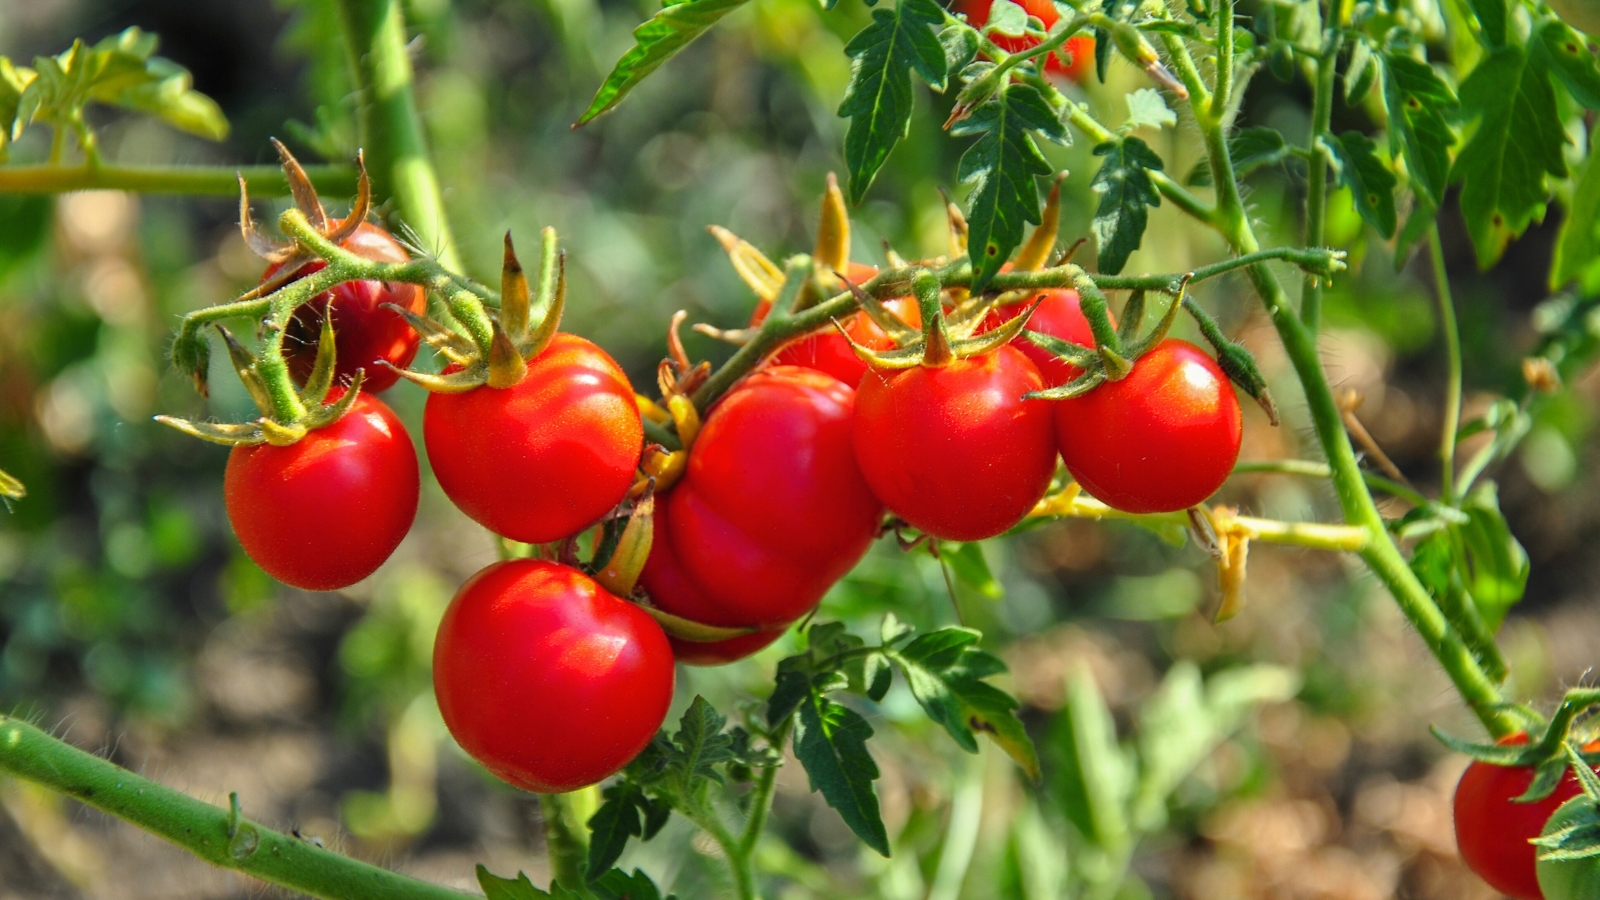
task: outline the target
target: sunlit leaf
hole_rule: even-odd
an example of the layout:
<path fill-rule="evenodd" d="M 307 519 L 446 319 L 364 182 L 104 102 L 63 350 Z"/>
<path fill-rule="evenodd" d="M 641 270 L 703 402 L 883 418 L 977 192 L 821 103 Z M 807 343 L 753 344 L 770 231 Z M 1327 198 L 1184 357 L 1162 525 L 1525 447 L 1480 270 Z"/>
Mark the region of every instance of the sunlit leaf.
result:
<path fill-rule="evenodd" d="M 1430 65 L 1398 51 L 1388 51 L 1382 57 L 1384 76 L 1383 96 L 1390 118 L 1389 133 L 1390 155 L 1404 157 L 1414 191 L 1426 199 L 1430 208 L 1437 208 L 1449 177 L 1450 151 L 1457 138 L 1446 120 L 1460 107 L 1455 93 Z"/>
<path fill-rule="evenodd" d="M 614 107 L 645 78 L 687 46 L 726 15 L 744 4 L 748 0 L 685 0 L 663 8 L 633 31 L 636 45 L 624 54 L 602 84 L 588 108 L 576 123 L 582 125 Z"/>
<path fill-rule="evenodd" d="M 1094 154 L 1106 157 L 1091 182 L 1091 188 L 1101 196 L 1091 227 L 1097 241 L 1099 269 L 1106 274 L 1117 274 L 1122 270 L 1132 252 L 1140 246 L 1148 218 L 1147 208 L 1161 205 L 1160 195 L 1148 173 L 1162 170 L 1162 160 L 1142 141 L 1134 136 L 1096 146 Z"/>
<path fill-rule="evenodd" d="M 882 855 L 889 856 L 889 844 L 873 785 L 880 773 L 867 748 L 867 740 L 874 734 L 870 724 L 856 712 L 817 693 L 810 693 L 800 705 L 794 741 L 795 754 L 807 772 L 811 789 L 821 793 L 826 801 L 861 840 Z"/>
<path fill-rule="evenodd" d="M 978 135 L 978 140 L 963 153 L 957 170 L 960 181 L 973 185 L 968 201 L 968 244 L 973 266 L 972 290 L 981 290 L 1021 242 L 1025 225 L 1040 223 L 1040 201 L 1036 179 L 1053 171 L 1035 144 L 1034 133 L 1054 141 L 1065 142 L 1069 136 L 1053 110 L 1034 87 L 1013 82 L 950 129 L 954 136 Z"/>
<path fill-rule="evenodd" d="M 935 28 L 943 23 L 943 10 L 932 0 L 900 0 L 894 9 L 873 9 L 873 22 L 854 37 L 845 48 L 852 61 L 851 78 L 837 114 L 851 119 L 844 143 L 850 202 L 859 203 L 894 145 L 907 134 L 914 104 L 911 75 L 913 71 L 937 91 L 945 89 L 948 45 L 942 44 Z"/>
<path fill-rule="evenodd" d="M 1339 164 L 1339 182 L 1350 189 L 1358 212 L 1364 220 L 1386 238 L 1391 237 L 1396 226 L 1396 212 L 1394 192 L 1398 180 L 1385 162 L 1377 155 L 1375 142 L 1358 132 L 1348 131 L 1333 139 L 1324 139 L 1332 149 Z"/>

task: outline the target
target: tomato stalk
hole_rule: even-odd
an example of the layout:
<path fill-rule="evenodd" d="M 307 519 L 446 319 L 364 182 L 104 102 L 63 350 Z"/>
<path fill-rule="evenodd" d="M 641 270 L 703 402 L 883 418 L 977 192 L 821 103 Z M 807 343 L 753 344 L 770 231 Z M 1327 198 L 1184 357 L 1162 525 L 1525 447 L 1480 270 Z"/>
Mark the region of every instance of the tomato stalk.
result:
<path fill-rule="evenodd" d="M 1307 149 L 1309 166 L 1304 241 L 1309 246 L 1320 245 L 1324 240 L 1326 221 L 1327 175 L 1332 157 L 1323 137 L 1329 136 L 1336 66 L 1343 39 L 1341 25 L 1343 0 L 1330 0 L 1323 49 L 1318 57 L 1312 116 L 1312 128 Z M 1320 328 L 1323 281 L 1309 274 L 1303 280 L 1300 315 L 1307 327 L 1314 333 Z M 1223 77 L 1223 70 L 1219 67 L 1218 78 Z"/>
<path fill-rule="evenodd" d="M 157 194 L 229 196 L 237 192 L 238 176 L 246 177 L 258 193 L 268 196 L 286 196 L 289 192 L 288 181 L 277 166 L 151 166 L 92 164 L 74 165 L 39 164 L 0 166 L 0 194 L 51 194 L 90 190 L 120 190 Z M 357 170 L 345 165 L 317 165 L 306 167 L 306 172 L 319 190 L 337 194 L 353 193 L 356 186 Z"/>
<path fill-rule="evenodd" d="M 1463 373 L 1459 331 L 1437 226 L 1433 224 L 1428 231 L 1427 240 L 1435 281 L 1441 324 L 1447 357 L 1447 373 L 1443 421 L 1440 439 L 1441 483 L 1441 500 L 1447 504 L 1455 503 L 1457 497 L 1455 486 L 1455 453 L 1460 422 Z"/>
<path fill-rule="evenodd" d="M 242 816 L 236 794 L 227 810 L 166 787 L 74 747 L 18 719 L 0 716 L 0 772 L 31 781 L 101 810 L 160 837 L 215 866 L 230 869 L 290 890 L 329 900 L 459 900 L 472 896 L 359 862 L 302 839 L 271 830 Z"/>

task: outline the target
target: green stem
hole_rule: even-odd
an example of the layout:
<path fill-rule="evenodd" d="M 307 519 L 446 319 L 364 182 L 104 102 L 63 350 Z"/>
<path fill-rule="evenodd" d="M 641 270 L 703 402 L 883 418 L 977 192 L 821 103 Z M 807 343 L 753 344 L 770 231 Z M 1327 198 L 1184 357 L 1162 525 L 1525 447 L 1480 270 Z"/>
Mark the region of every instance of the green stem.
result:
<path fill-rule="evenodd" d="M 748 818 L 738 843 L 739 855 L 746 861 L 752 860 L 764 830 L 774 796 L 777 773 L 782 763 L 776 763 L 763 769 L 756 782 L 751 794 Z M 792 714 L 772 730 L 768 737 L 768 745 L 781 753 L 794 723 Z"/>
<path fill-rule="evenodd" d="M 1325 29 L 1325 47 L 1318 60 L 1308 152 L 1308 188 L 1306 206 L 1305 242 L 1309 246 L 1319 246 L 1324 242 L 1328 185 L 1327 175 L 1331 160 L 1324 138 L 1329 137 L 1336 66 L 1342 40 L 1342 33 L 1338 26 L 1340 0 L 1333 0 L 1329 12 L 1330 21 Z M 1319 330 L 1322 294 L 1322 279 L 1307 273 L 1302 284 L 1301 318 L 1312 332 Z"/>
<path fill-rule="evenodd" d="M 439 182 L 432 165 L 414 95 L 414 79 L 405 36 L 405 24 L 400 0 L 338 0 L 340 19 L 354 78 L 362 94 L 359 119 L 361 145 L 365 151 L 375 194 L 380 201 L 392 195 L 397 201 L 402 220 L 417 232 L 425 248 L 435 253 L 448 269 L 460 269 L 459 260 L 449 226 Z"/>
<path fill-rule="evenodd" d="M 467 895 L 362 863 L 276 831 L 142 777 L 56 739 L 21 720 L 0 716 L 0 771 L 33 782 L 76 799 L 152 833 L 217 866 L 232 869 L 289 890 L 331 900 L 463 900 Z"/>
<path fill-rule="evenodd" d="M 723 854 L 732 876 L 736 900 L 759 900 L 756 884 L 752 855 L 742 852 L 742 844 L 714 811 L 696 803 L 686 803 L 677 810 L 713 839 Z"/>
<path fill-rule="evenodd" d="M 539 800 L 544 829 L 546 846 L 552 878 L 563 886 L 573 890 L 583 890 L 587 882 L 585 876 L 587 864 L 588 844 L 583 822 L 579 821 L 572 794 L 540 794 Z"/>
<path fill-rule="evenodd" d="M 1441 466 L 1441 500 L 1447 504 L 1452 504 L 1456 501 L 1455 478 L 1455 452 L 1460 419 L 1463 373 L 1459 331 L 1437 226 L 1429 226 L 1427 237 L 1431 263 L 1433 268 L 1447 358 L 1447 378 L 1445 390 L 1444 416 L 1439 451 Z"/>
<path fill-rule="evenodd" d="M 1233 474 L 1268 473 L 1292 475 L 1325 479 L 1332 479 L 1332 469 L 1325 463 L 1306 460 L 1276 460 L 1243 462 L 1236 464 L 1233 470 Z M 1431 507 L 1435 503 L 1415 489 L 1371 471 L 1363 470 L 1363 476 L 1368 486 L 1407 501 L 1419 507 Z"/>
<path fill-rule="evenodd" d="M 85 190 L 124 190 L 137 192 L 194 195 L 238 196 L 238 176 L 245 176 L 252 194 L 260 196 L 285 196 L 290 192 L 281 168 L 274 166 L 164 166 L 78 165 L 45 165 L 0 166 L 0 193 L 51 194 Z M 355 194 L 357 177 L 354 168 L 342 165 L 312 165 L 304 168 L 319 191 L 335 195 Z"/>
<path fill-rule="evenodd" d="M 981 753 L 967 760 L 966 767 L 951 802 L 949 819 L 933 880 L 926 895 L 926 900 L 957 900 L 971 863 L 979 835 L 984 801 L 983 774 L 985 755 Z"/>

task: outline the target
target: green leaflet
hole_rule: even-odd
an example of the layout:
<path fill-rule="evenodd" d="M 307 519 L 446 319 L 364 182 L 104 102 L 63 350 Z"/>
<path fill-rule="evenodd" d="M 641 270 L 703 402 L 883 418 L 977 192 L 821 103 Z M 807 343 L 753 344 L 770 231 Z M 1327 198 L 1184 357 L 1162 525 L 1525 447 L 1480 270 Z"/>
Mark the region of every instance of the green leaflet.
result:
<path fill-rule="evenodd" d="M 844 49 L 852 60 L 851 79 L 837 114 L 851 119 L 845 142 L 849 200 L 859 204 L 894 145 L 908 133 L 914 102 L 911 75 L 913 71 L 936 90 L 944 90 L 947 74 L 947 52 L 956 57 L 967 55 L 962 36 L 953 36 L 948 48 L 934 29 L 943 23 L 943 10 L 932 0 L 901 0 L 894 9 L 873 9 L 873 23 L 856 35 Z"/>
<path fill-rule="evenodd" d="M 1507 44 L 1486 56 L 1461 85 L 1460 96 L 1465 117 L 1478 120 L 1478 127 L 1458 156 L 1450 180 L 1464 183 L 1459 199 L 1480 267 L 1486 269 L 1498 260 L 1510 240 L 1520 235 L 1530 223 L 1543 217 L 1547 195 L 1546 177 L 1567 174 L 1561 151 L 1565 138 L 1543 56 L 1527 54 L 1523 48 Z"/>
<path fill-rule="evenodd" d="M 702 778 L 721 783 L 724 777 L 712 767 L 728 762 L 733 758 L 734 738 L 723 731 L 727 720 L 698 694 L 681 718 L 679 729 L 672 739 L 676 752 L 669 757 L 667 769 L 679 782 L 680 788 L 686 790 L 693 780 Z"/>
<path fill-rule="evenodd" d="M 968 202 L 969 250 L 973 266 L 972 290 L 981 290 L 1021 242 L 1025 224 L 1040 223 L 1039 196 L 1035 178 L 1051 173 L 1051 168 L 1038 149 L 1033 136 L 1035 132 L 1051 140 L 1064 143 L 1069 139 L 1064 126 L 1037 90 L 1029 85 L 1009 84 L 950 130 L 953 136 L 979 135 L 979 139 L 963 153 L 958 166 L 958 179 L 973 186 Z"/>
<path fill-rule="evenodd" d="M 1139 138 L 1125 137 L 1117 141 L 1107 142 L 1094 148 L 1095 155 L 1106 157 L 1091 182 L 1091 188 L 1101 196 L 1091 227 L 1098 246 L 1098 263 L 1100 272 L 1117 275 L 1125 265 L 1130 254 L 1140 246 L 1148 218 L 1147 207 L 1160 206 L 1160 196 L 1148 173 L 1164 168 L 1161 159 Z"/>
<path fill-rule="evenodd" d="M 1462 574 L 1474 602 L 1491 631 L 1498 629 L 1510 607 L 1522 599 L 1530 571 L 1530 562 L 1524 549 L 1515 538 L 1498 506 L 1497 485 L 1487 481 L 1477 486 L 1463 501 L 1462 508 L 1470 520 L 1459 527 L 1465 554 L 1466 567 Z"/>
<path fill-rule="evenodd" d="M 536 887 L 524 872 L 519 872 L 515 879 L 503 878 L 494 875 L 480 863 L 476 868 L 477 878 L 487 900 L 583 900 L 583 895 L 558 883 L 552 883 L 550 891 Z"/>
<path fill-rule="evenodd" d="M 1491 47 L 1498 47 L 1506 43 L 1507 33 L 1507 7 L 1506 0 L 1470 0 L 1470 5 L 1482 29 L 1482 38 Z"/>
<path fill-rule="evenodd" d="M 1583 291 L 1590 293 L 1600 290 L 1600 269 L 1595 264 L 1600 258 L 1600 235 L 1596 232 L 1600 221 L 1600 166 L 1592 156 L 1586 163 L 1574 189 L 1567 214 L 1562 221 L 1560 234 L 1551 264 L 1550 287 L 1552 291 L 1560 289 L 1573 280 L 1581 278 Z"/>
<path fill-rule="evenodd" d="M 1127 843 L 1129 830 L 1127 804 L 1134 785 L 1133 759 L 1118 743 L 1114 721 L 1091 673 L 1080 666 L 1069 676 L 1067 684 L 1068 704 L 1058 721 L 1052 743 L 1059 757 L 1055 778 L 1055 788 L 1061 807 L 1078 831 L 1097 846 L 1108 850 L 1121 849 Z"/>
<path fill-rule="evenodd" d="M 984 731 L 1034 779 L 1039 778 L 1039 764 L 1036 751 L 1015 711 L 1020 704 L 1014 698 L 982 680 L 1006 670 L 999 658 L 975 646 L 980 634 L 969 629 L 948 627 L 917 637 L 893 656 L 904 672 L 911 691 L 930 718 L 942 725 L 955 741 L 970 753 L 978 751 L 974 730 Z"/>
<path fill-rule="evenodd" d="M 1356 207 L 1362 218 L 1385 238 L 1393 236 L 1397 218 L 1394 194 L 1397 178 L 1382 159 L 1377 156 L 1375 142 L 1358 132 L 1347 131 L 1336 139 L 1327 141 L 1339 163 L 1339 182 L 1350 188 Z"/>
<path fill-rule="evenodd" d="M 800 704 L 794 743 L 795 754 L 807 772 L 812 790 L 821 792 L 826 801 L 862 840 L 883 856 L 889 856 L 889 844 L 873 785 L 880 773 L 867 748 L 866 741 L 874 734 L 870 724 L 856 712 L 812 691 Z"/>
<path fill-rule="evenodd" d="M 1449 175 L 1450 159 L 1449 151 L 1457 139 L 1446 119 L 1458 110 L 1459 102 L 1451 89 L 1430 65 L 1399 52 L 1389 51 L 1382 55 L 1384 101 L 1390 117 L 1389 132 L 1390 155 L 1404 157 L 1414 193 L 1426 200 L 1430 208 L 1438 208 Z"/>
<path fill-rule="evenodd" d="M 1282 161 L 1289 155 L 1290 149 L 1279 130 L 1260 126 L 1241 129 L 1228 136 L 1229 155 L 1236 177 L 1241 177 L 1256 169 Z M 1190 186 L 1208 186 L 1212 183 L 1210 170 L 1206 161 L 1201 160 L 1190 172 L 1184 181 Z"/>
<path fill-rule="evenodd" d="M 1575 100 L 1589 109 L 1600 109 L 1600 67 L 1585 38 L 1560 20 L 1551 20 L 1544 23 L 1530 39 L 1531 52 L 1540 56 Z"/>
<path fill-rule="evenodd" d="M 1004 595 L 1004 588 L 995 578 L 988 565 L 979 542 L 969 542 L 960 544 L 941 544 L 939 551 L 940 559 L 947 565 L 957 580 L 973 588 L 983 597 L 993 600 L 1001 599 Z"/>
<path fill-rule="evenodd" d="M 635 46 L 622 56 L 598 90 L 591 104 L 575 124 L 582 125 L 614 107 L 645 78 L 702 34 L 723 17 L 744 4 L 748 0 L 686 0 L 664 7 L 634 30 Z"/>
<path fill-rule="evenodd" d="M 593 879 L 608 871 L 620 856 L 630 838 L 651 839 L 670 818 L 672 808 L 669 804 L 647 796 L 635 782 L 624 780 L 608 786 L 603 791 L 604 802 L 587 823 L 591 833 L 588 856 L 587 877 Z"/>

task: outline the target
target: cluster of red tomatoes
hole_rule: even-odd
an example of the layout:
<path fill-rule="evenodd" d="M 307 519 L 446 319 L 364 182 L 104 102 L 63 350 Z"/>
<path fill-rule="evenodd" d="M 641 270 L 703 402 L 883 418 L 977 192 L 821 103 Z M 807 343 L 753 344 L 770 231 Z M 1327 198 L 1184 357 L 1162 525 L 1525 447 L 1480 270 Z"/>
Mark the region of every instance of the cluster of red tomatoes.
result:
<path fill-rule="evenodd" d="M 1179 510 L 1201 502 L 1219 487 L 1238 455 L 1242 417 L 1233 390 L 1214 360 L 1189 343 L 1169 339 L 1138 359 L 1127 377 L 1065 402 L 1028 399 L 1023 395 L 1073 379 L 1077 370 L 1024 339 L 969 358 L 896 370 L 870 368 L 841 333 L 829 330 L 789 343 L 712 405 L 692 442 L 683 475 L 655 501 L 651 546 L 638 579 L 652 608 L 728 636 L 708 641 L 667 634 L 644 607 L 614 595 L 574 566 L 539 558 L 499 562 L 473 576 L 455 596 L 439 628 L 434 659 L 436 693 L 446 723 L 464 749 L 509 783 L 537 791 L 564 791 L 598 781 L 638 754 L 662 723 L 672 696 L 675 661 L 713 665 L 750 655 L 814 609 L 826 591 L 855 565 L 885 526 L 885 513 L 937 540 L 969 541 L 992 537 L 1018 524 L 1050 489 L 1059 456 L 1082 487 L 1110 505 L 1136 512 Z M 583 338 L 559 332 L 514 386 L 429 394 L 423 444 L 443 492 L 468 516 L 504 538 L 535 545 L 564 543 L 603 520 L 637 490 L 644 439 L 639 403 L 624 373 L 604 351 Z M 340 588 L 367 576 L 390 554 L 411 525 L 418 499 L 418 462 L 402 424 L 380 400 L 364 392 L 346 417 L 288 446 L 236 447 L 229 462 L 225 499 L 242 546 L 264 569 L 286 583 L 316 591 Z M 378 391 L 395 383 L 391 370 L 373 363 L 409 364 L 419 338 L 387 304 L 420 312 L 423 293 L 414 286 L 357 282 L 339 286 L 300 308 L 293 333 L 311 336 L 332 315 L 341 374 L 378 370 L 365 386 Z M 1030 328 L 1088 347 L 1094 342 L 1074 291 L 1057 289 L 995 310 L 984 331 L 1033 306 Z M 368 258 L 399 260 L 404 251 L 379 230 L 363 226 L 345 245 Z M 863 312 L 842 327 L 858 345 L 888 349 L 895 343 Z M 292 372 L 308 373 L 311 340 L 286 345 Z M 908 297 L 885 304 L 911 326 L 920 322 L 917 304 Z M 856 265 L 848 277 L 865 282 L 876 270 Z"/>

